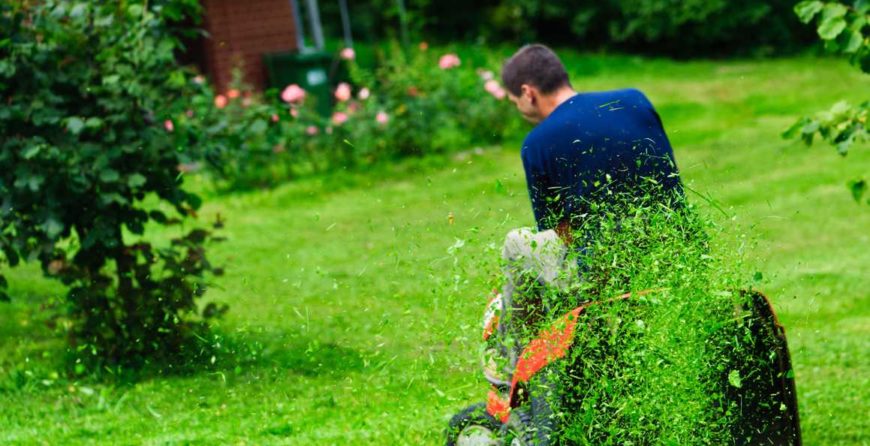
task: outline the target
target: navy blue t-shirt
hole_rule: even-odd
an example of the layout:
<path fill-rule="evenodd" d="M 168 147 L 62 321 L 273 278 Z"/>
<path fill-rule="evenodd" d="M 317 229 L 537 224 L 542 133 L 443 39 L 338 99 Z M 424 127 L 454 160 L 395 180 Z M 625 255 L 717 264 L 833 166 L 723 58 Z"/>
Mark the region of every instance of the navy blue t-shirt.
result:
<path fill-rule="evenodd" d="M 675 189 L 681 193 L 681 186 L 672 149 L 657 113 L 643 93 L 634 88 L 613 91 L 580 93 L 562 103 L 530 132 L 524 142 L 521 153 L 534 214 L 539 230 L 552 229 L 560 220 L 575 218 L 588 212 L 587 204 L 602 198 L 600 192 L 606 188 L 632 190 L 645 181 L 667 191 Z"/>

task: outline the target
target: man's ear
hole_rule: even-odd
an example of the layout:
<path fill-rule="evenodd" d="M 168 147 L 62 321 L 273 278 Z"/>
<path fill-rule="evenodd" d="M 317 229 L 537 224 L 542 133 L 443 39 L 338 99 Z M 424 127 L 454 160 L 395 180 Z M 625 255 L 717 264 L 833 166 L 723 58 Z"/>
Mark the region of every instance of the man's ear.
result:
<path fill-rule="evenodd" d="M 528 84 L 521 84 L 521 94 L 528 99 L 530 103 L 534 105 L 537 99 L 537 90 L 532 86 Z"/>

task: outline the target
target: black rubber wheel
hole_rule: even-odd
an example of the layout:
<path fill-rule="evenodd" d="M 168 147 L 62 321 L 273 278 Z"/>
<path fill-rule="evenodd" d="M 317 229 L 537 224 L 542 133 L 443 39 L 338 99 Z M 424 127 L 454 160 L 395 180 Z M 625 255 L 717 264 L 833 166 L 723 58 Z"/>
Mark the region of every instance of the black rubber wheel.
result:
<path fill-rule="evenodd" d="M 553 412 L 548 399 L 549 395 L 534 396 L 531 400 L 531 414 L 532 424 L 535 430 L 532 444 L 536 446 L 548 446 L 553 443 L 552 438 L 556 431 L 556 424 L 553 416 Z"/>
<path fill-rule="evenodd" d="M 470 406 L 455 415 L 451 420 L 448 427 L 446 445 L 451 446 L 492 446 L 501 445 L 502 441 L 499 436 L 503 424 L 486 412 L 486 403 L 479 403 Z"/>

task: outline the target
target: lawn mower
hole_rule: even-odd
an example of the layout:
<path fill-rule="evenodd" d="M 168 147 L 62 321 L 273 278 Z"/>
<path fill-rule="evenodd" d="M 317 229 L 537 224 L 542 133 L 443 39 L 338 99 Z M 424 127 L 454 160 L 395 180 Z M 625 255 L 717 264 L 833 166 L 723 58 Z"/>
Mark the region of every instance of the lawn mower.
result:
<path fill-rule="evenodd" d="M 486 401 L 468 407 L 451 418 L 447 433 L 447 446 L 490 446 L 499 445 L 522 446 L 552 446 L 558 443 L 555 434 L 561 427 L 552 415 L 551 400 L 544 372 L 558 362 L 569 360 L 568 352 L 577 347 L 575 341 L 580 330 L 591 329 L 587 315 L 591 307 L 621 303 L 630 305 L 641 296 L 656 293 L 659 289 L 641 292 L 627 293 L 612 299 L 585 303 L 564 314 L 524 345 L 520 354 L 512 355 L 499 339 L 505 332 L 505 324 L 499 319 L 505 310 L 501 295 L 495 292 L 486 309 L 483 324 L 483 339 L 487 347 L 483 363 L 484 375 L 491 386 Z M 740 291 L 741 303 L 734 311 L 744 318 L 746 330 L 753 334 L 742 353 L 758 354 L 770 359 L 761 371 L 745 371 L 743 376 L 754 376 L 739 386 L 722 386 L 728 390 L 724 398 L 738 408 L 739 413 L 728 427 L 736 444 L 759 445 L 801 445 L 801 439 L 794 379 L 783 326 L 779 322 L 768 299 L 758 291 Z M 491 355 L 507 355 L 508 371 L 495 365 Z M 729 375 L 723 374 L 721 378 L 728 381 Z"/>

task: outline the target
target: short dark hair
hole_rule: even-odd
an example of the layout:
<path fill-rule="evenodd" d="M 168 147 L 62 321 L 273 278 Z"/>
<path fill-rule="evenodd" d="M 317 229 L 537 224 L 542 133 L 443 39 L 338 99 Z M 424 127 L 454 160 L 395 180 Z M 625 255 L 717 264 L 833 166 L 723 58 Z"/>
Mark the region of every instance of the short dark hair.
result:
<path fill-rule="evenodd" d="M 502 80 L 506 88 L 515 96 L 520 96 L 522 84 L 527 84 L 535 86 L 544 94 L 549 94 L 561 87 L 571 85 L 564 66 L 557 55 L 547 46 L 539 44 L 530 44 L 522 47 L 510 58 L 505 62 L 502 68 Z"/>

